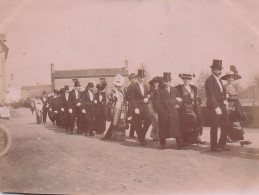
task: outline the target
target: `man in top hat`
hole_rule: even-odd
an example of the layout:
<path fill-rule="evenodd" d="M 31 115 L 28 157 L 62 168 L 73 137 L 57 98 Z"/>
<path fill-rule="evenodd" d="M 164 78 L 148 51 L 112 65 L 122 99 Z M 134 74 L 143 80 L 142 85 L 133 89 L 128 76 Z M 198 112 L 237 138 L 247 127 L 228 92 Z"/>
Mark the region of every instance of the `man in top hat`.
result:
<path fill-rule="evenodd" d="M 133 86 L 132 90 L 130 90 L 130 98 L 134 112 L 133 114 L 133 118 L 137 134 L 138 139 L 141 145 L 146 145 L 147 143 L 145 139 L 145 136 L 151 123 L 150 114 L 148 104 L 148 88 L 144 83 L 145 77 L 144 70 L 140 69 L 138 72 L 137 78 L 138 82 Z M 143 121 L 144 123 L 143 127 L 142 125 Z"/>
<path fill-rule="evenodd" d="M 73 123 L 73 125 L 76 119 L 77 129 L 77 134 L 82 134 L 83 132 L 83 126 L 82 128 L 83 122 L 81 110 L 81 99 L 82 94 L 80 90 L 81 84 L 80 86 L 80 82 L 77 79 L 72 81 L 74 81 L 74 88 L 70 93 L 72 100 L 72 110 L 70 107 L 69 112 L 70 114 L 74 113 L 74 118 Z"/>
<path fill-rule="evenodd" d="M 106 93 L 105 91 L 106 83 L 96 84 L 97 91 L 94 95 L 97 102 L 95 105 L 95 116 L 94 129 L 97 134 L 103 134 L 106 129 Z"/>
<path fill-rule="evenodd" d="M 210 136 L 211 146 L 211 151 L 214 152 L 218 152 L 222 150 L 226 151 L 230 149 L 226 147 L 226 145 L 229 121 L 228 113 L 226 107 L 227 102 L 226 99 L 226 92 L 223 86 L 222 80 L 220 78 L 221 73 L 222 69 L 222 60 L 220 60 L 214 59 L 211 68 L 212 75 L 206 80 L 205 85 L 206 94 L 207 100 L 207 108 L 208 108 L 210 112 L 212 117 L 211 126 Z M 220 140 L 219 138 L 219 143 L 217 143 L 217 135 L 218 127 L 220 127 L 221 131 Z"/>
<path fill-rule="evenodd" d="M 94 82 L 89 82 L 87 86 L 86 85 L 86 89 L 82 94 L 82 107 L 81 112 L 83 116 L 83 126 L 85 135 L 94 136 L 93 131 L 94 127 L 95 115 L 95 105 L 97 102 L 94 95 L 94 86 L 95 88 Z"/>
<path fill-rule="evenodd" d="M 67 86 L 64 86 L 64 92 L 61 97 L 62 104 L 61 111 L 63 114 L 63 124 L 65 129 L 67 133 L 73 133 L 74 118 L 73 107 L 73 97 L 70 93 L 69 90 L 69 86 L 65 85 Z"/>
<path fill-rule="evenodd" d="M 182 133 L 180 129 L 179 113 L 178 111 L 181 100 L 180 96 L 176 88 L 172 87 L 171 86 L 171 73 L 167 72 L 163 73 L 163 80 L 161 88 L 155 91 L 153 99 L 153 105 L 155 110 L 158 114 L 159 137 L 159 140 L 161 145 L 161 149 L 165 149 L 166 147 L 166 139 L 169 138 L 175 138 L 177 143 L 178 149 L 180 149 L 186 145 L 184 143 L 183 145 L 182 137 Z"/>
<path fill-rule="evenodd" d="M 42 112 L 43 118 L 43 122 L 45 125 L 46 122 L 47 114 L 48 110 L 47 105 L 48 100 L 47 102 L 47 96 L 46 91 L 43 91 L 43 95 L 41 99 L 43 104 Z"/>
<path fill-rule="evenodd" d="M 56 126 L 57 124 L 59 127 L 60 123 L 59 113 L 61 106 L 61 102 L 59 97 L 59 93 L 58 90 L 55 89 L 54 92 L 54 96 L 50 103 L 51 103 L 50 108 L 53 114 L 53 126 L 56 122 Z"/>
<path fill-rule="evenodd" d="M 131 73 L 128 78 L 130 82 L 130 84 L 127 88 L 126 93 L 125 92 L 126 99 L 128 102 L 128 114 L 127 112 L 128 117 L 130 120 L 130 124 L 131 124 L 129 136 L 131 138 L 135 138 L 134 134 L 136 130 L 135 123 L 133 120 L 133 117 L 134 111 L 130 96 L 132 88 L 133 90 L 135 85 L 136 85 L 137 81 L 137 76 L 133 73 Z"/>

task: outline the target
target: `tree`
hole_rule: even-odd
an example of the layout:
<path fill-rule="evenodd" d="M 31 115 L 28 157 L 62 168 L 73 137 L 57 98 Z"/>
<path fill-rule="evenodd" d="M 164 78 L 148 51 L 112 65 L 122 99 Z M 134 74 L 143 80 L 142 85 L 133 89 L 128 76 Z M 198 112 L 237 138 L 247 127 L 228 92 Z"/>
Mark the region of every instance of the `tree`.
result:
<path fill-rule="evenodd" d="M 210 73 L 205 71 L 202 71 L 197 77 L 197 79 L 195 83 L 196 87 L 198 88 L 198 92 L 197 92 L 199 97 L 201 98 L 203 104 L 204 102 L 205 104 L 206 100 L 205 84 L 205 82 L 210 75 Z"/>

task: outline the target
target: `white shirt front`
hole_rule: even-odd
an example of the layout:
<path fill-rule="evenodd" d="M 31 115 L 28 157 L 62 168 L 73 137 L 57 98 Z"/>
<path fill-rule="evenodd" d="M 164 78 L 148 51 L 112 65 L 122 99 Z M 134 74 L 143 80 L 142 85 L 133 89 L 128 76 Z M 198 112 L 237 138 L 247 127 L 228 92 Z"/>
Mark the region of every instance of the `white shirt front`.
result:
<path fill-rule="evenodd" d="M 218 77 L 213 74 L 212 74 L 215 78 L 220 88 L 221 92 L 223 92 L 223 87 L 219 79 L 219 77 Z"/>
<path fill-rule="evenodd" d="M 93 93 L 89 90 L 88 89 L 90 100 L 93 101 Z"/>
<path fill-rule="evenodd" d="M 43 102 L 46 102 L 46 97 L 43 97 Z"/>
<path fill-rule="evenodd" d="M 75 89 L 76 99 L 78 99 L 78 91 L 76 90 Z"/>
<path fill-rule="evenodd" d="M 66 100 L 68 101 L 69 93 L 65 93 Z"/>
<path fill-rule="evenodd" d="M 139 86 L 142 94 L 144 97 L 144 84 L 142 83 L 138 83 Z"/>

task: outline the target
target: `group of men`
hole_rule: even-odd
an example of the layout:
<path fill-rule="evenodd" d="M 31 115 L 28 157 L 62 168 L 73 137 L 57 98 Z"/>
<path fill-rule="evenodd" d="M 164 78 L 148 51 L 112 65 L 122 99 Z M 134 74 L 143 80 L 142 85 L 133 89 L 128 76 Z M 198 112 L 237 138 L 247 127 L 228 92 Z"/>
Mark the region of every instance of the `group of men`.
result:
<path fill-rule="evenodd" d="M 43 121 L 45 124 L 47 112 L 51 121 L 58 126 L 66 129 L 67 133 L 73 133 L 76 120 L 77 133 L 93 136 L 94 132 L 102 134 L 106 129 L 105 125 L 106 119 L 106 93 L 103 91 L 106 85 L 103 83 L 96 85 L 98 92 L 94 93 L 94 82 L 89 82 L 85 91 L 80 92 L 80 83 L 77 79 L 74 83 L 74 89 L 69 90 L 69 86 L 65 86 L 59 93 L 56 89 L 51 96 L 44 95 L 42 99 L 43 105 Z M 213 117 L 211 124 L 211 151 L 216 152 L 223 150 L 230 150 L 226 147 L 227 135 L 227 130 L 229 121 L 226 106 L 226 93 L 223 87 L 223 83 L 220 79 L 222 68 L 222 60 L 214 60 L 211 67 L 212 75 L 206 80 L 205 84 L 207 100 L 207 106 Z M 171 86 L 171 73 L 164 73 L 161 81 L 163 85 L 155 92 L 153 102 L 154 108 L 158 115 L 159 137 L 161 148 L 164 149 L 167 138 L 175 138 L 179 149 L 185 146 L 182 141 L 179 126 L 178 109 L 181 103 L 177 89 Z M 131 73 L 129 77 L 130 85 L 125 88 L 125 99 L 127 102 L 127 120 L 131 124 L 129 136 L 134 139 L 134 132 L 136 131 L 138 140 L 141 145 L 147 145 L 146 134 L 151 124 L 150 113 L 148 103 L 150 100 L 149 88 L 145 83 L 145 74 L 144 70 L 138 70 L 138 74 Z M 219 143 L 217 143 L 217 135 L 218 127 L 222 128 Z"/>
<path fill-rule="evenodd" d="M 85 91 L 81 92 L 80 89 L 81 86 L 79 81 L 75 79 L 74 83 L 74 87 L 70 92 L 69 86 L 65 86 L 59 91 L 54 89 L 54 93 L 48 95 L 44 91 L 41 100 L 43 103 L 42 116 L 43 114 L 43 123 L 46 123 L 46 116 L 48 115 L 53 124 L 65 129 L 68 134 L 72 134 L 76 125 L 77 127 L 77 134 L 83 134 L 91 136 L 94 136 L 94 131 L 100 134 L 104 132 L 106 127 L 105 124 L 105 112 L 106 96 L 105 92 L 101 92 L 106 88 L 106 83 L 104 82 L 96 85 L 97 92 L 94 91 L 95 86 L 94 82 L 89 82 L 86 87 Z"/>

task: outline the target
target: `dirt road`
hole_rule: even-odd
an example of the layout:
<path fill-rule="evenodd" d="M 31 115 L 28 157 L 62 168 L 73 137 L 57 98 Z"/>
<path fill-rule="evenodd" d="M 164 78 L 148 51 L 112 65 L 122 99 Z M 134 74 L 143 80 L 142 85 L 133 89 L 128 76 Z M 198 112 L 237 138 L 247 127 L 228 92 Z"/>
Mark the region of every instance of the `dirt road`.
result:
<path fill-rule="evenodd" d="M 87 194 L 142 194 L 191 193 L 213 193 L 256 193 L 259 189 L 259 129 L 246 129 L 246 138 L 254 142 L 251 146 L 242 147 L 238 144 L 230 144 L 231 152 L 209 153 L 209 145 L 201 146 L 190 146 L 185 150 L 176 150 L 175 140 L 169 140 L 167 145 L 171 148 L 164 150 L 160 150 L 159 143 L 150 141 L 147 146 L 141 148 L 135 139 L 128 139 L 124 142 L 104 141 L 100 140 L 101 136 L 89 137 L 65 134 L 63 130 L 53 126 L 49 123 L 45 125 L 35 125 L 35 116 L 27 109 L 22 108 L 17 110 L 12 110 L 12 119 L 8 121 L 0 119 L 0 123 L 8 127 L 12 135 L 12 145 L 9 154 L 0 159 L 0 192 L 46 193 Z M 209 141 L 209 132 L 206 128 L 201 139 Z"/>

